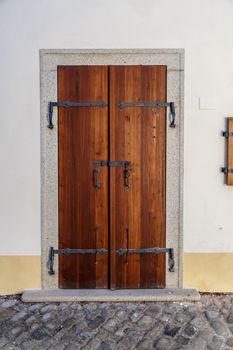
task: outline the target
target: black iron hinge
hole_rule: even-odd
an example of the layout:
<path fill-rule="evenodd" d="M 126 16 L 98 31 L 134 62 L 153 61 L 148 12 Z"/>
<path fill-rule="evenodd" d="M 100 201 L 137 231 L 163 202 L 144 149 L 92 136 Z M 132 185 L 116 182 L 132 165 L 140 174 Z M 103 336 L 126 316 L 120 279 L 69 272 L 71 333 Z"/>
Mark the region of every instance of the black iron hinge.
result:
<path fill-rule="evenodd" d="M 232 137 L 233 136 L 233 132 L 223 131 L 222 134 L 223 137 Z"/>
<path fill-rule="evenodd" d="M 233 169 L 225 167 L 222 167 L 221 169 L 221 173 L 222 172 L 225 174 L 233 173 Z"/>
<path fill-rule="evenodd" d="M 74 102 L 66 101 L 56 102 L 50 101 L 48 105 L 48 123 L 49 121 L 48 127 L 49 129 L 53 129 L 54 125 L 53 124 L 53 108 L 56 107 L 63 107 L 67 108 L 74 107 L 105 107 L 109 104 L 103 101 L 97 102 Z M 117 106 L 121 108 L 130 107 L 165 107 L 170 109 L 170 127 L 175 127 L 175 115 L 176 117 L 175 108 L 175 103 L 173 102 L 162 102 L 154 101 L 152 102 L 119 102 L 118 101 Z"/>
<path fill-rule="evenodd" d="M 174 264 L 175 266 L 174 257 L 174 249 L 172 248 L 165 248 L 155 247 L 151 247 L 149 248 L 130 249 L 125 248 L 121 248 L 117 250 L 116 249 L 116 254 L 120 255 L 125 254 L 155 254 L 168 253 L 168 267 L 170 272 L 174 272 Z"/>
<path fill-rule="evenodd" d="M 51 246 L 49 250 L 48 267 L 48 272 L 51 276 L 55 274 L 54 267 L 54 258 L 55 254 L 63 254 L 67 255 L 74 254 L 107 254 L 108 250 L 104 248 L 98 249 L 73 249 L 69 248 L 61 249 L 55 249 Z M 172 248 L 166 248 L 152 247 L 152 248 L 130 249 L 121 248 L 115 251 L 117 255 L 130 254 L 155 254 L 168 253 L 168 267 L 170 272 L 174 272 L 174 264 L 175 266 L 174 257 L 174 249 Z"/>
<path fill-rule="evenodd" d="M 104 248 L 96 249 L 73 249 L 69 248 L 61 249 L 55 249 L 52 247 L 50 247 L 49 252 L 48 266 L 48 270 L 49 274 L 53 275 L 55 274 L 54 267 L 54 255 L 57 254 L 63 254 L 67 255 L 74 254 L 107 254 L 108 252 L 108 250 Z"/>
<path fill-rule="evenodd" d="M 175 115 L 176 117 L 175 108 L 175 103 L 173 102 L 161 102 L 157 101 L 147 102 L 122 102 L 122 101 L 117 103 L 118 107 L 122 108 L 129 107 L 157 107 L 157 108 L 161 107 L 165 107 L 170 109 L 170 124 L 169 126 L 173 128 L 176 126 L 175 123 Z"/>
<path fill-rule="evenodd" d="M 222 167 L 221 169 L 221 173 L 222 171 L 225 175 L 233 173 L 233 169 L 231 168 L 226 167 Z M 223 131 L 222 134 L 223 137 L 228 138 L 233 136 L 233 132 L 225 131 Z"/>
<path fill-rule="evenodd" d="M 56 107 L 63 107 L 67 108 L 72 107 L 105 107 L 109 105 L 107 103 L 103 101 L 97 102 L 76 102 L 64 101 L 62 102 L 49 102 L 48 109 L 48 120 L 49 122 L 48 127 L 49 129 L 53 129 L 54 125 L 53 124 L 52 117 L 53 119 L 53 108 Z"/>

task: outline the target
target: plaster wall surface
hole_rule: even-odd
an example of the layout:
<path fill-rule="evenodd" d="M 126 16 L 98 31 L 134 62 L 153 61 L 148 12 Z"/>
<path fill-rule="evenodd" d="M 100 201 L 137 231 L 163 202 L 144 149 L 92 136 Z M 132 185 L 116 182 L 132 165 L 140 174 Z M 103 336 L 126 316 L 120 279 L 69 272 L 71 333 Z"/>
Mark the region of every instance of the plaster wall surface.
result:
<path fill-rule="evenodd" d="M 138 0 L 100 0 L 94 1 L 82 0 L 39 0 L 0 0 L 0 40 L 1 44 L 0 67 L 1 72 L 0 87 L 1 106 L 0 121 L 0 157 L 1 161 L 0 192 L 0 256 L 41 255 L 40 192 L 40 96 L 39 49 L 96 48 L 185 48 L 185 120 L 184 227 L 184 252 L 229 252 L 233 251 L 232 221 L 233 211 L 232 206 L 233 188 L 224 185 L 220 168 L 224 163 L 224 140 L 220 133 L 224 128 L 224 118 L 233 114 L 233 47 L 232 43 L 233 23 L 233 0 L 197 0 L 193 1 L 177 0 L 146 0 L 142 2 Z M 211 109 L 199 109 L 199 97 L 212 99 Z"/>

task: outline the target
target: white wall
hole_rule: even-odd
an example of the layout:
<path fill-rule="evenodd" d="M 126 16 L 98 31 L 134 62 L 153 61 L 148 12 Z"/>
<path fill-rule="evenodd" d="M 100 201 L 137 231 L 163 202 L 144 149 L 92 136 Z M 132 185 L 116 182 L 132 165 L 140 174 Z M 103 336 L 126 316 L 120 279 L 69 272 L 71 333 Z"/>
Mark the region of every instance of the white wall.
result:
<path fill-rule="evenodd" d="M 0 162 L 1 166 L 0 181 L 0 255 L 40 255 L 40 167 L 39 48 L 186 48 L 185 85 L 185 205 L 184 248 L 185 252 L 229 252 L 233 250 L 233 188 L 223 185 L 223 175 L 218 172 L 224 161 L 224 139 L 219 135 L 224 126 L 224 118 L 233 113 L 233 0 L 98 0 L 94 1 L 86 0 L 0 0 L 0 41 L 1 45 L 0 64 Z M 216 110 L 199 110 L 199 97 L 214 97 L 216 105 Z"/>

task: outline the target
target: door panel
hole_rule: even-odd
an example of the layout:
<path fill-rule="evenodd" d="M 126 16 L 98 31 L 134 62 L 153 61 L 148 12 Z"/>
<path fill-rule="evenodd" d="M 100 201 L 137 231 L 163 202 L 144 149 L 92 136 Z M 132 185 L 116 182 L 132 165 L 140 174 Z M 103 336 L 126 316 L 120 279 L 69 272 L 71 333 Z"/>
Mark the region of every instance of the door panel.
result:
<path fill-rule="evenodd" d="M 123 102 L 166 101 L 166 66 L 58 66 L 58 100 L 76 102 L 109 102 L 109 107 L 59 107 L 58 119 L 59 197 L 59 248 L 71 248 L 92 249 L 101 248 L 110 249 L 110 254 L 83 254 L 59 255 L 59 288 L 145 288 L 165 288 L 165 254 L 116 254 L 119 248 L 136 248 L 165 247 L 165 234 L 166 132 L 166 117 L 165 108 L 137 107 L 120 108 L 116 103 Z M 100 190 L 94 187 L 93 160 L 114 161 L 131 161 L 130 189 L 124 186 L 124 166 L 99 166 L 99 174 Z"/>
<path fill-rule="evenodd" d="M 93 184 L 93 160 L 108 159 L 108 107 L 74 107 L 68 108 L 60 107 L 58 120 L 59 168 L 59 248 L 80 248 L 85 249 L 108 248 L 108 168 L 102 168 L 100 176 L 101 180 L 101 190 L 96 190 Z M 103 66 L 58 66 L 58 101 L 93 102 L 108 101 L 108 68 Z M 103 255 L 99 254 L 75 254 L 69 255 L 59 254 L 59 288 L 108 288 L 108 254 Z"/>
<path fill-rule="evenodd" d="M 110 160 L 123 160 L 131 162 L 132 168 L 130 179 L 131 189 L 123 188 L 122 168 L 110 168 L 110 188 L 111 250 L 111 288 L 165 288 L 165 254 L 127 254 L 120 255 L 116 254 L 116 250 L 122 248 L 132 248 L 165 247 L 165 169 L 166 123 L 165 108 L 137 107 L 131 107 L 121 108 L 117 106 L 118 102 L 166 101 L 166 66 L 110 66 Z"/>

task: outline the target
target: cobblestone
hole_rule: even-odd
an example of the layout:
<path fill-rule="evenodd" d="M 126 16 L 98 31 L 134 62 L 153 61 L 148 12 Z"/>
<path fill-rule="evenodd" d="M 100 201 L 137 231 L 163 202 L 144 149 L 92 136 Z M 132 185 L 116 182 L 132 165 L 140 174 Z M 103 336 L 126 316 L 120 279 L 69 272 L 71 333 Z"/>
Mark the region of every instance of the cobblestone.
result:
<path fill-rule="evenodd" d="M 216 319 L 220 318 L 218 317 L 220 316 L 218 311 L 214 310 L 207 310 L 205 314 L 208 320 L 210 321 Z"/>
<path fill-rule="evenodd" d="M 203 294 L 200 302 L 194 304 L 180 303 L 53 303 L 41 303 L 33 304 L 21 302 L 19 296 L 0 297 L 0 349 L 7 350 L 70 350 L 75 349 L 90 350 L 94 349 L 101 350 L 128 350 L 132 349 L 147 350 L 157 349 L 162 350 L 228 350 L 233 349 L 233 295 L 219 295 Z"/>
<path fill-rule="evenodd" d="M 163 338 L 161 339 L 157 342 L 154 343 L 154 348 L 158 349 L 159 350 L 168 350 L 166 349 L 170 348 L 171 344 L 171 341 L 170 340 L 166 338 Z"/>
<path fill-rule="evenodd" d="M 20 320 L 26 316 L 28 314 L 24 311 L 23 311 L 16 313 L 13 317 L 12 315 L 11 321 L 15 321 L 16 322 Z"/>
<path fill-rule="evenodd" d="M 230 333 L 228 327 L 225 323 L 220 320 L 216 320 L 212 322 L 211 325 L 217 334 L 221 336 L 226 337 L 228 334 L 230 337 Z"/>
<path fill-rule="evenodd" d="M 210 344 L 207 348 L 207 349 L 214 350 L 218 350 L 222 349 L 223 341 L 224 340 L 220 337 L 216 336 L 214 336 Z"/>
<path fill-rule="evenodd" d="M 229 338 L 226 343 L 226 345 L 230 347 L 231 348 L 233 348 L 233 337 L 231 338 Z"/>
<path fill-rule="evenodd" d="M 231 313 L 227 319 L 227 322 L 232 324 L 233 322 L 233 313 Z"/>
<path fill-rule="evenodd" d="M 8 308 L 13 307 L 16 303 L 17 305 L 17 300 L 11 299 L 13 300 L 8 300 L 4 301 L 1 305 L 1 308 Z"/>

